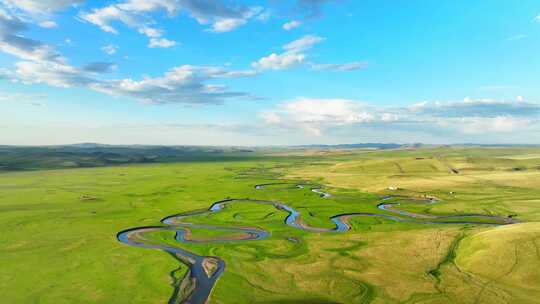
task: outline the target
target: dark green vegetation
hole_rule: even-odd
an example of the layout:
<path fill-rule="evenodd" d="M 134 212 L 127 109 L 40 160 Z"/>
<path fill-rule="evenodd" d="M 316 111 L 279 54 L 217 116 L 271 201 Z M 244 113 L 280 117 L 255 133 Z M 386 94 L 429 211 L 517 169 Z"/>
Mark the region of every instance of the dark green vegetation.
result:
<path fill-rule="evenodd" d="M 237 160 L 255 157 L 257 153 L 254 149 L 245 148 L 176 146 L 171 147 L 159 146 L 116 146 L 89 144 L 81 144 L 66 146 L 21 147 L 0 146 L 0 172 L 9 171 L 73 168 L 78 168 L 147 163 L 164 163 L 177 162 Z"/>
<path fill-rule="evenodd" d="M 205 244 L 181 244 L 182 248 L 204 255 L 222 257 L 227 266 L 212 294 L 211 303 L 535 303 L 540 297 L 540 266 L 538 222 L 540 218 L 540 150 L 529 148 L 466 149 L 435 148 L 429 149 L 379 151 L 352 150 L 298 151 L 246 158 L 194 162 L 120 165 L 112 167 L 0 173 L 0 218 L 2 225 L 0 236 L 0 293 L 5 303 L 166 303 L 172 294 L 190 288 L 180 282 L 188 269 L 169 254 L 155 250 L 130 247 L 115 240 L 117 232 L 131 227 L 159 225 L 159 219 L 172 214 L 207 208 L 213 202 L 228 198 L 279 200 L 301 212 L 306 223 L 318 227 L 334 227 L 328 218 L 336 214 L 354 212 L 385 213 L 377 207 L 382 195 L 437 196 L 442 202 L 431 205 L 404 202 L 398 207 L 414 213 L 445 215 L 470 213 L 509 216 L 528 222 L 499 228 L 470 225 L 432 225 L 397 222 L 380 218 L 355 218 L 350 220 L 352 231 L 345 233 L 312 233 L 293 228 L 282 223 L 285 213 L 266 205 L 236 204 L 219 213 L 193 218 L 191 222 L 228 226 L 256 227 L 271 231 L 272 235 L 266 240 Z M 255 190 L 255 184 L 274 182 L 276 178 L 322 184 L 333 196 L 324 200 L 308 189 L 281 188 Z M 159 241 L 177 245 L 172 232 L 153 235 Z M 192 231 L 194 237 L 215 237 L 218 232 L 201 229 Z"/>

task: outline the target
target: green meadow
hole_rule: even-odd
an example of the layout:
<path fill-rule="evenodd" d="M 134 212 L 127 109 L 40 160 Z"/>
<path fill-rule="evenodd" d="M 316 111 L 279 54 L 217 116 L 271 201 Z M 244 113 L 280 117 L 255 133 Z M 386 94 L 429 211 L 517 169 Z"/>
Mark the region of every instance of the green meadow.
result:
<path fill-rule="evenodd" d="M 358 213 L 394 214 L 376 208 L 384 195 L 403 196 L 399 208 L 413 213 L 450 216 L 464 214 L 492 215 L 521 221 L 513 225 L 430 224 L 421 219 L 404 222 L 378 217 L 358 217 L 350 219 L 351 231 L 315 233 L 294 228 L 283 223 L 287 213 L 272 206 L 247 203 L 232 204 L 219 213 L 192 217 L 189 222 L 227 227 L 256 227 L 271 232 L 270 237 L 260 240 L 191 244 L 175 242 L 173 232 L 161 232 L 152 236 L 153 241 L 180 247 L 200 255 L 221 257 L 227 265 L 209 297 L 213 303 L 540 303 L 540 148 L 496 148 L 436 147 L 430 148 L 386 150 L 304 150 L 260 151 L 253 156 L 179 160 L 171 159 L 162 163 L 100 163 L 103 167 L 58 169 L 59 159 L 50 170 L 41 163 L 30 171 L 5 170 L 0 175 L 0 303 L 167 303 L 189 269 L 173 256 L 160 250 L 132 247 L 117 241 L 117 233 L 128 228 L 160 225 L 160 219 L 173 214 L 209 208 L 214 202 L 230 198 L 280 201 L 300 212 L 304 222 L 312 226 L 328 228 L 335 227 L 329 218 L 337 214 Z M 194 238 L 236 236 L 234 232 L 201 229 L 190 231 Z M 294 188 L 295 183 L 320 184 L 332 197 L 324 198 L 306 188 Z M 435 197 L 441 201 L 434 204 L 417 203 L 414 198 Z M 276 185 L 257 190 L 254 185 L 287 181 L 290 186 Z"/>

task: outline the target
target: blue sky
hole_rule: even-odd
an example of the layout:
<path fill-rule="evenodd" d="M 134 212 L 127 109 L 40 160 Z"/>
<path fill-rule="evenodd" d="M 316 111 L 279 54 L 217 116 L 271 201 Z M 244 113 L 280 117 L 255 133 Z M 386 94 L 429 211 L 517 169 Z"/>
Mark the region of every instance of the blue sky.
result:
<path fill-rule="evenodd" d="M 424 1 L 420 0 L 270 0 L 266 1 L 184 0 L 120 0 L 98 1 L 70 0 L 0 0 L 0 144 L 61 144 L 83 142 L 120 144 L 275 145 L 291 144 L 372 142 L 477 143 L 540 143 L 540 2 L 531 0 Z"/>

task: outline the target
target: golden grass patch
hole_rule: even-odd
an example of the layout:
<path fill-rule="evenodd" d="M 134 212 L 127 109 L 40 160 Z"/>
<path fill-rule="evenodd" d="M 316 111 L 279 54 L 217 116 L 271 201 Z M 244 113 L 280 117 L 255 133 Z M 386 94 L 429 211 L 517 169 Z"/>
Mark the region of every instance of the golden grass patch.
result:
<path fill-rule="evenodd" d="M 540 223 L 533 222 L 493 228 L 470 236 L 462 241 L 457 252 L 456 265 L 462 270 L 479 277 L 486 283 L 507 291 L 523 301 L 540 302 L 540 264 Z"/>

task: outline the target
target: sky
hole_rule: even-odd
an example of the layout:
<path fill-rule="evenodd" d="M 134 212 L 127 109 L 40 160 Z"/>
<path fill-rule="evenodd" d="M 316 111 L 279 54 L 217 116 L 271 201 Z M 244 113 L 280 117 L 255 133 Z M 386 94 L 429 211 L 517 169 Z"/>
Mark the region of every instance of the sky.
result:
<path fill-rule="evenodd" d="M 200 145 L 289 145 L 379 142 L 443 144 L 461 143 L 506 144 L 540 144 L 540 2 L 536 0 L 447 0 L 435 1 L 413 0 L 268 0 L 264 1 L 200 0 L 0 0 L 0 145 L 50 145 L 89 142 L 112 144 Z"/>

